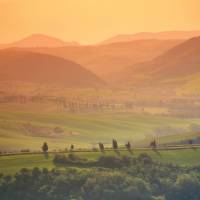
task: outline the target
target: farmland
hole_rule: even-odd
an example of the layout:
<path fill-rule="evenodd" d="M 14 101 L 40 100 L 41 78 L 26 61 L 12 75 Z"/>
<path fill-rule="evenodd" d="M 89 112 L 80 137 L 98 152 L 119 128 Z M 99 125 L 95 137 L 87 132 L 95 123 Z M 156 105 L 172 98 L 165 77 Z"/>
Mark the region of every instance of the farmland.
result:
<path fill-rule="evenodd" d="M 187 130 L 191 124 L 200 124 L 200 119 L 188 119 L 139 114 L 125 113 L 66 113 L 40 112 L 10 111 L 2 111 L 0 114 L 0 149 L 3 151 L 11 151 L 24 149 L 37 150 L 41 150 L 41 144 L 45 141 L 49 143 L 50 150 L 66 149 L 71 143 L 75 144 L 76 148 L 91 148 L 96 146 L 99 142 L 103 142 L 104 144 L 109 146 L 112 139 L 116 138 L 121 145 L 128 141 L 130 141 L 135 144 L 144 140 L 151 140 L 154 135 L 154 131 L 156 128 L 168 126 Z M 54 129 L 59 129 L 63 133 L 54 133 Z M 171 135 L 169 136 L 167 140 L 169 143 Z M 172 141 L 173 141 L 176 136 L 172 136 Z"/>

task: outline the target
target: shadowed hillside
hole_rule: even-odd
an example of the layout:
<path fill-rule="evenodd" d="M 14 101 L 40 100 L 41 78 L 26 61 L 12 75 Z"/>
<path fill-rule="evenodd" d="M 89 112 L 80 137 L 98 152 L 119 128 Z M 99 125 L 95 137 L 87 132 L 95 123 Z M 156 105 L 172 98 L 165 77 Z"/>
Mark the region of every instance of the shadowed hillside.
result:
<path fill-rule="evenodd" d="M 5 50 L 0 51 L 0 81 L 13 81 L 30 82 L 39 83 L 43 84 L 62 85 L 66 87 L 93 87 L 100 86 L 104 85 L 103 81 L 95 75 L 89 71 L 85 69 L 80 65 L 68 60 L 61 58 L 49 55 L 28 52 L 24 51 L 19 51 L 11 49 Z"/>
<path fill-rule="evenodd" d="M 171 48 L 182 42 L 182 40 L 168 40 L 164 41 L 160 40 L 139 40 L 135 41 L 120 43 L 111 44 L 98 46 L 69 46 L 57 48 L 33 48 L 28 50 L 36 52 L 45 53 L 65 58 L 66 59 L 72 60 L 82 65 L 96 74 L 108 82 L 116 79 L 117 72 L 121 71 L 124 67 L 132 65 L 141 62 L 147 61 L 152 59 L 160 55 Z"/>

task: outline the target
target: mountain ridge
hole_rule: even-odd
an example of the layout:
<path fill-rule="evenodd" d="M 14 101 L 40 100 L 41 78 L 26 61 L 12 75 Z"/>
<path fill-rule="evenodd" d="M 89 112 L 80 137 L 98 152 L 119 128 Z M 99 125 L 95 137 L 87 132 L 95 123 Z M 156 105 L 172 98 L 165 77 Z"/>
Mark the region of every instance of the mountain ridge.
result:
<path fill-rule="evenodd" d="M 43 34 L 33 34 L 11 43 L 5 44 L 1 44 L 0 47 L 3 48 L 20 47 L 20 48 L 37 47 L 55 47 L 72 46 L 79 46 L 80 44 L 76 42 L 66 42 L 58 38 Z"/>
<path fill-rule="evenodd" d="M 181 40 L 185 40 L 189 39 L 193 37 L 200 36 L 200 31 L 164 31 L 162 32 L 141 32 L 133 34 L 123 34 L 117 35 L 113 37 L 107 39 L 99 43 L 99 45 L 109 44 L 111 43 L 124 42 L 134 40 L 154 39 L 165 40 L 176 40 L 180 39 Z"/>

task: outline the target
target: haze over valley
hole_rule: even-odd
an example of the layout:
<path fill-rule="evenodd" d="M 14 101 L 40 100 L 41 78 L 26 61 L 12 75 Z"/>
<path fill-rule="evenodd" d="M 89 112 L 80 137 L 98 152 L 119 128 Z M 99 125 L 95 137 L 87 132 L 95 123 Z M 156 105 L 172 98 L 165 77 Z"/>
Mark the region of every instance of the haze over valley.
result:
<path fill-rule="evenodd" d="M 189 200 L 200 200 L 200 57 L 200 0 L 169 0 L 165 1 L 157 0 L 57 0 L 0 0 L 0 200 Z"/>
<path fill-rule="evenodd" d="M 4 112 L 12 113 L 15 110 L 21 119 L 19 112 L 43 113 L 46 114 L 56 113 L 59 115 L 79 115 L 87 115 L 90 125 L 93 116 L 98 119 L 94 123 L 99 127 L 98 123 L 105 123 L 103 118 L 103 122 L 98 122 L 99 117 L 109 118 L 122 113 L 122 115 L 131 115 L 127 122 L 134 116 L 140 116 L 149 115 L 158 119 L 174 117 L 178 120 L 185 118 L 189 119 L 191 118 L 195 119 L 200 117 L 199 108 L 200 93 L 199 82 L 200 50 L 199 52 L 200 41 L 199 37 L 186 38 L 199 32 L 176 32 L 175 31 L 157 34 L 146 33 L 144 38 L 138 38 L 142 34 L 137 34 L 129 41 L 123 41 L 119 40 L 114 43 L 87 45 L 78 45 L 78 43 L 66 43 L 56 38 L 40 34 L 36 34 L 16 42 L 8 47 L 3 47 L 0 51 L 0 92 L 1 90 L 0 109 Z M 35 135 L 34 140 L 40 137 L 46 137 L 52 140 L 56 139 L 68 138 L 71 140 L 76 140 L 86 146 L 98 137 L 103 137 L 102 133 L 92 135 L 90 128 L 78 129 L 73 125 L 71 128 L 57 125 L 64 131 L 62 135 L 57 135 L 48 127 L 44 124 L 41 126 L 34 122 L 30 124 L 29 120 L 25 121 L 22 124 L 17 121 L 17 130 L 20 131 L 24 124 L 29 124 L 27 129 L 34 130 L 30 134 L 26 135 L 27 139 Z M 125 138 L 131 138 L 131 133 L 133 130 L 134 136 L 132 139 L 138 142 L 145 139 L 152 137 L 157 128 L 166 129 L 169 125 L 171 128 L 168 134 L 176 134 L 178 128 L 184 132 L 190 132 L 190 126 L 200 122 L 195 120 L 190 122 L 185 126 L 170 125 L 171 123 L 152 125 L 154 128 L 147 131 L 143 130 L 143 125 L 138 125 L 138 131 L 133 125 L 127 126 L 127 134 L 122 137 L 120 136 L 122 127 L 118 130 L 112 131 L 110 129 L 113 125 L 111 121 L 105 126 L 105 136 L 103 140 L 107 142 L 117 134 L 120 142 L 124 142 Z M 2 128 L 2 136 L 4 136 L 4 132 L 8 127 Z M 76 122 L 78 127 L 81 120 Z M 13 131 L 9 130 L 11 136 Z M 86 143 L 81 140 L 81 137 L 85 142 L 87 137 Z M 18 149 L 20 145 L 16 143 Z M 9 117 L 7 122 L 10 123 Z M 55 135 L 52 137 L 47 135 Z"/>

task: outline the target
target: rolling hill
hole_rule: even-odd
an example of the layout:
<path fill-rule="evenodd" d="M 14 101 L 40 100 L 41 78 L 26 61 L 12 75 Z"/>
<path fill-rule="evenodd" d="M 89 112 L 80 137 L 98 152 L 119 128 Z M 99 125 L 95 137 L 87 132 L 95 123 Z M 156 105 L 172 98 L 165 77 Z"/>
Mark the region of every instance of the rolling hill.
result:
<path fill-rule="evenodd" d="M 49 55 L 29 52 L 25 51 L 20 51 L 12 49 L 5 50 L 0 50 L 0 81 L 13 81 L 30 82 L 42 84 L 61 85 L 67 87 L 93 87 L 105 85 L 103 81 L 91 72 L 87 70 L 80 65 L 74 62 L 57 57 Z"/>
<path fill-rule="evenodd" d="M 75 144 L 76 148 L 80 147 L 91 147 L 98 144 L 98 142 L 102 142 L 105 144 L 110 146 L 112 139 L 116 138 L 121 145 L 128 141 L 133 141 L 134 145 L 145 140 L 152 140 L 155 136 L 154 132 L 156 128 L 168 126 L 187 129 L 192 124 L 200 124 L 200 119 L 187 119 L 172 117 L 145 115 L 137 115 L 129 113 L 85 113 L 79 114 L 73 113 L 47 112 L 31 110 L 25 111 L 21 107 L 21 111 L 17 111 L 13 109 L 9 111 L 1 110 L 0 115 L 0 150 L 14 150 L 23 148 L 40 149 L 42 141 L 47 141 L 53 151 L 53 149 L 65 148 L 71 144 Z M 55 126 L 64 130 L 64 134 L 57 134 L 53 136 L 49 134 L 49 129 L 54 130 Z M 29 125 L 28 124 L 37 129 L 30 129 L 25 125 Z"/>
<path fill-rule="evenodd" d="M 110 44 L 112 43 L 125 42 L 135 40 L 145 40 L 150 39 L 167 40 L 185 40 L 189 39 L 193 37 L 200 36 L 200 31 L 166 31 L 162 32 L 155 32 L 157 33 L 151 32 L 143 32 L 130 35 L 126 34 L 122 35 L 118 35 L 108 39 L 100 43 L 100 45 Z"/>
<path fill-rule="evenodd" d="M 113 79 L 117 79 L 115 77 L 116 74 L 127 66 L 146 61 L 150 60 L 160 55 L 171 48 L 181 43 L 183 40 L 139 40 L 135 41 L 120 43 L 111 44 L 98 46 L 68 46 L 56 48 L 30 48 L 26 50 L 35 52 L 44 53 L 52 55 L 61 57 L 67 59 L 72 60 L 82 65 L 108 82 L 112 82 Z"/>
<path fill-rule="evenodd" d="M 128 68 L 124 71 L 123 76 L 123 80 L 128 81 L 126 82 L 132 83 L 137 81 L 139 85 L 140 84 L 150 84 L 154 85 L 159 83 L 165 84 L 169 86 L 171 85 L 173 86 L 177 85 L 179 86 L 183 86 L 192 80 L 199 80 L 200 76 L 200 37 L 196 37 L 182 43 L 171 49 L 167 51 L 167 52 L 148 62 L 146 62 L 136 65 L 133 67 Z"/>

